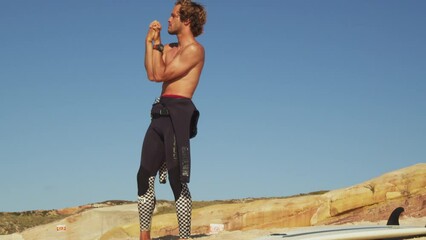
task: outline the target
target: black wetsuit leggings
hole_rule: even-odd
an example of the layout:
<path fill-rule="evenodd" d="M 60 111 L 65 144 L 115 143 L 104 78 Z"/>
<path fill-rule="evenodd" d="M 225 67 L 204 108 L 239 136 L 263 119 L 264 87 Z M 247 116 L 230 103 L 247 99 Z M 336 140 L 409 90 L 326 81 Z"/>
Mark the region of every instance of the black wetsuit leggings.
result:
<path fill-rule="evenodd" d="M 176 210 L 178 219 L 180 238 L 189 238 L 191 230 L 191 220 L 192 202 L 189 190 L 187 184 L 180 181 L 180 170 L 176 145 L 176 140 L 171 119 L 167 116 L 161 116 L 152 119 L 151 123 L 146 133 L 142 148 L 141 164 L 137 175 L 138 191 L 138 206 L 140 222 L 140 227 L 141 231 L 149 231 L 151 227 L 152 216 L 155 206 L 155 193 L 154 188 L 155 176 L 160 169 L 167 167 L 170 185 L 172 189 L 176 203 Z M 155 108 L 162 108 L 162 104 L 155 104 L 152 111 L 159 110 Z M 160 175 L 160 182 L 165 181 Z"/>

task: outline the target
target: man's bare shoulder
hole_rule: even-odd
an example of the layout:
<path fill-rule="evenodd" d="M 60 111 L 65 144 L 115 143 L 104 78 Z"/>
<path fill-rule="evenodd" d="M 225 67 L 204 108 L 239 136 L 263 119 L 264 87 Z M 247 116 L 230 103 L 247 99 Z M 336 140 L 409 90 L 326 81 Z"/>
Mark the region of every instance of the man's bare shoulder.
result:
<path fill-rule="evenodd" d="M 203 56 L 204 54 L 204 48 L 200 43 L 196 42 L 194 43 L 189 45 L 183 50 L 186 50 L 189 54 L 194 55 L 192 54 Z"/>
<path fill-rule="evenodd" d="M 189 46 L 192 47 L 194 49 L 196 49 L 204 51 L 204 47 L 198 42 L 196 42 L 193 44 Z"/>

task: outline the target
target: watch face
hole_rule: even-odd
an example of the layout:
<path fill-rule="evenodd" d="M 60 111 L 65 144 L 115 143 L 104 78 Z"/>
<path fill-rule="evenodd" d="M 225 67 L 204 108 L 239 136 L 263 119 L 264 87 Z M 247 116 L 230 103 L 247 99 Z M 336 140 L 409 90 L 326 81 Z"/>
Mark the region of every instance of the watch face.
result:
<path fill-rule="evenodd" d="M 158 45 L 154 45 L 154 49 L 157 50 L 161 52 L 163 52 L 164 48 L 165 47 L 161 44 L 156 44 Z"/>

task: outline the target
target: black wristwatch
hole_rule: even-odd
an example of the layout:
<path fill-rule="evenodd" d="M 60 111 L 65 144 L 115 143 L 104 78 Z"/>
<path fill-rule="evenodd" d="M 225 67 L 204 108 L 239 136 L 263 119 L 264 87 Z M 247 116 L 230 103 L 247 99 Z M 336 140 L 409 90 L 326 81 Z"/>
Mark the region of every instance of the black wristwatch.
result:
<path fill-rule="evenodd" d="M 155 44 L 153 47 L 153 49 L 158 51 L 162 53 L 163 53 L 164 48 L 164 44 L 163 46 L 160 42 L 160 44 Z"/>

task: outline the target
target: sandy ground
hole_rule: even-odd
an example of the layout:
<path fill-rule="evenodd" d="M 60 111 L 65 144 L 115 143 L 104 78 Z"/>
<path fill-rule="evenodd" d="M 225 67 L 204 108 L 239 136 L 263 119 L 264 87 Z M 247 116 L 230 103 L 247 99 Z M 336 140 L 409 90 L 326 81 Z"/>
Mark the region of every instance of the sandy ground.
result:
<path fill-rule="evenodd" d="M 328 200 L 333 199 L 333 208 L 336 213 L 343 213 L 349 210 L 353 210 L 353 215 L 342 216 L 345 221 L 336 218 L 336 222 L 354 222 L 346 225 L 385 225 L 387 221 L 371 222 L 359 222 L 363 219 L 375 220 L 373 219 L 387 219 L 387 212 L 397 206 L 403 206 L 411 215 L 401 215 L 400 220 L 401 226 L 416 226 L 425 227 L 426 221 L 426 214 L 424 206 L 424 199 L 426 188 L 426 164 L 418 164 L 407 168 L 395 171 L 351 187 L 331 191 L 323 195 L 307 195 L 290 198 L 250 200 L 244 199 L 228 204 L 218 204 L 196 209 L 192 213 L 192 226 L 194 234 L 207 232 L 211 223 L 225 224 L 228 231 L 224 231 L 210 235 L 202 234 L 192 236 L 196 240 L 209 240 L 213 239 L 230 240 L 252 240 L 275 233 L 283 233 L 288 232 L 289 228 L 278 228 L 282 226 L 305 226 L 317 221 L 312 221 L 312 217 L 318 217 L 322 212 L 314 216 L 320 210 L 319 205 L 324 204 L 332 209 Z M 56 222 L 28 229 L 19 234 L 0 236 L 0 240 L 137 240 L 139 235 L 138 211 L 136 203 L 117 206 L 94 208 L 71 216 Z M 152 230 L 156 235 L 152 240 L 177 240 L 177 236 L 162 236 L 167 234 L 176 235 L 178 231 L 176 216 L 173 212 L 154 216 Z M 385 206 L 378 203 L 380 199 L 387 199 Z M 361 206 L 374 206 L 364 208 L 357 212 Z M 238 231 L 232 229 L 242 229 L 243 227 L 248 230 Z M 61 226 L 66 226 L 66 231 L 62 231 Z M 372 190 L 365 186 L 373 186 Z M 418 239 L 426 240 L 426 236 Z M 402 196 L 411 196 L 404 198 L 398 198 Z"/>
<path fill-rule="evenodd" d="M 19 234 L 5 235 L 0 235 L 0 240 L 94 240 L 98 239 L 102 232 L 106 231 L 112 227 L 122 225 L 135 220 L 138 219 L 138 211 L 135 204 L 127 204 L 124 205 L 92 209 L 69 217 L 62 220 L 28 229 Z M 69 229 L 71 229 L 75 231 L 58 232 L 56 228 L 60 225 L 64 225 Z"/>
<path fill-rule="evenodd" d="M 132 220 L 137 219 L 137 209 L 135 204 L 124 205 L 104 208 L 94 209 L 61 221 L 27 230 L 20 234 L 4 235 L 0 235 L 0 240 L 50 240 L 54 236 L 54 240 L 92 240 L 99 239 L 99 234 L 93 234 L 101 229 L 105 231 L 106 226 L 118 226 L 127 223 Z M 296 229 L 282 228 L 277 228 L 273 229 L 259 229 L 239 231 L 223 231 L 216 234 L 209 235 L 203 234 L 193 236 L 193 240 L 252 240 L 275 233 L 284 233 Z M 420 226 L 424 227 L 426 224 L 426 217 L 418 218 L 412 218 L 401 216 L 400 223 L 403 226 Z M 58 234 L 55 227 L 59 224 L 66 224 L 70 228 L 79 229 L 76 233 Z M 358 222 L 346 225 L 386 225 L 386 221 L 378 222 Z M 153 240 L 177 240 L 178 236 L 163 236 L 161 237 L 154 237 Z M 127 237 L 124 239 L 121 237 L 116 240 L 138 240 L 138 237 Z M 426 240 L 426 237 L 417 238 L 417 240 Z M 109 219 L 108 222 L 101 219 Z"/>
<path fill-rule="evenodd" d="M 287 232 L 290 228 L 282 228 L 278 229 L 269 229 L 263 230 L 259 229 L 243 231 L 230 231 L 232 232 L 224 231 L 216 234 L 210 235 L 198 235 L 194 236 L 193 240 L 253 240 L 260 237 L 266 236 L 272 233 L 280 233 Z M 426 226 L 426 217 L 421 218 L 400 218 L 400 224 L 404 226 Z M 30 239 L 27 235 L 25 239 L 21 234 L 14 234 L 12 235 L 6 235 L 0 236 L 0 240 L 26 240 Z M 347 225 L 385 225 L 387 221 L 381 221 L 379 222 L 359 222 Z M 165 236 L 161 237 L 153 238 L 153 240 L 176 240 L 179 238 L 176 236 Z M 126 239 L 119 239 L 122 240 L 137 240 L 137 238 L 128 238 Z M 416 240 L 426 240 L 426 237 L 422 237 L 420 238 L 416 238 Z M 72 240 L 78 240 L 77 238 Z"/>

